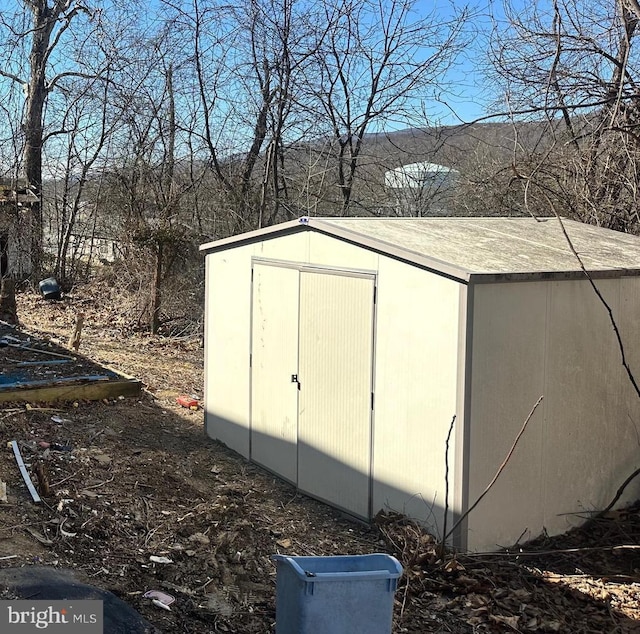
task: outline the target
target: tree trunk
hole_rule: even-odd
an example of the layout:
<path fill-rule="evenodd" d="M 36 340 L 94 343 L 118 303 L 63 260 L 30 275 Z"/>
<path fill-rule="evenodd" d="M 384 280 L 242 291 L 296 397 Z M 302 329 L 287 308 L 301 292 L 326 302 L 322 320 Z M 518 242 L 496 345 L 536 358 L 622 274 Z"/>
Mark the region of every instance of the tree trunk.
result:
<path fill-rule="evenodd" d="M 29 185 L 39 198 L 38 202 L 32 204 L 30 216 L 31 262 L 32 274 L 37 276 L 41 272 L 42 252 L 42 156 L 43 134 L 43 114 L 46 97 L 45 76 L 47 49 L 55 19 L 50 16 L 45 2 L 33 10 L 33 36 L 30 57 L 30 73 L 24 118 L 24 126 L 25 142 L 23 155 L 25 175 Z"/>
<path fill-rule="evenodd" d="M 25 139 L 23 154 L 24 172 L 29 185 L 35 192 L 39 200 L 32 204 L 30 217 L 31 261 L 32 275 L 36 276 L 41 272 L 42 264 L 43 234 L 42 217 L 42 158 L 43 136 L 43 115 L 47 96 L 46 77 L 47 61 L 53 48 L 57 43 L 57 38 L 51 41 L 53 31 L 61 15 L 70 8 L 73 0 L 56 0 L 50 7 L 48 0 L 33 0 L 27 3 L 32 15 L 31 47 L 29 58 L 29 74 L 23 124 Z M 67 25 L 75 13 L 71 12 L 67 17 Z"/>
<path fill-rule="evenodd" d="M 19 324 L 17 313 L 17 308 L 15 292 L 15 281 L 8 277 L 3 277 L 1 280 L 0 291 L 0 320 L 4 321 L 12 325 L 18 326 Z"/>
<path fill-rule="evenodd" d="M 156 263 L 154 275 L 152 295 L 151 318 L 151 334 L 157 334 L 160 326 L 161 296 L 162 269 L 163 251 L 163 244 L 160 240 L 157 245 L 156 258 Z"/>

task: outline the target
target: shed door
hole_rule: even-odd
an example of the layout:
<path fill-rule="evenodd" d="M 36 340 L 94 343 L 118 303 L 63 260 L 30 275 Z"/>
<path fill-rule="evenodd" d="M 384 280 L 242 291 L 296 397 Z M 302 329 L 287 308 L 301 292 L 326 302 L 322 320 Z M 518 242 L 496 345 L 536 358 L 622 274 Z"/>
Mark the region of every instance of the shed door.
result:
<path fill-rule="evenodd" d="M 300 385 L 298 431 L 298 485 L 301 490 L 367 519 L 370 515 L 371 427 L 374 295 L 374 278 L 302 271 L 300 275 L 299 377 Z"/>
<path fill-rule="evenodd" d="M 251 459 L 294 483 L 297 481 L 297 446 L 298 394 L 297 383 L 292 383 L 292 376 L 298 365 L 298 295 L 299 271 L 295 269 L 256 264 L 253 269 L 251 416 Z"/>

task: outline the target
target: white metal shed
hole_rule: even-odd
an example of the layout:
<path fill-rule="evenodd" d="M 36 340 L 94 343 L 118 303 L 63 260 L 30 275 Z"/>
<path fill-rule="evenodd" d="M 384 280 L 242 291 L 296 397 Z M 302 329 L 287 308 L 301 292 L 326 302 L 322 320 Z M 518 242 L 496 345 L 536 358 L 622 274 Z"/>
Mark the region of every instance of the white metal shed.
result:
<path fill-rule="evenodd" d="M 558 534 L 583 520 L 585 512 L 603 508 L 640 460 L 640 401 L 625 373 L 617 340 L 607 311 L 581 269 L 557 219 L 507 218 L 305 218 L 203 245 L 206 256 L 205 397 L 207 434 L 298 486 L 300 490 L 365 519 L 382 509 L 398 510 L 442 531 L 446 480 L 449 484 L 450 527 L 478 498 L 499 469 L 533 405 L 544 396 L 495 485 L 453 534 L 453 544 L 462 549 L 481 550 L 510 545 L 541 533 Z M 640 368 L 640 238 L 575 222 L 563 221 L 572 244 L 613 313 L 631 369 Z M 454 414 L 455 420 L 446 470 L 445 442 Z M 640 489 L 632 484 L 620 503 L 639 497 Z"/>

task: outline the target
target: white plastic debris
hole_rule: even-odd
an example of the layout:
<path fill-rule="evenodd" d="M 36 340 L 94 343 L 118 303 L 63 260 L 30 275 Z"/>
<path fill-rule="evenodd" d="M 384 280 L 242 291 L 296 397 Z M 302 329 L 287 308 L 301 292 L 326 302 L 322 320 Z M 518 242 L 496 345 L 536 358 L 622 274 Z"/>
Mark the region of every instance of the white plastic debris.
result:
<path fill-rule="evenodd" d="M 173 561 L 167 557 L 161 556 L 157 556 L 151 555 L 149 558 L 151 562 L 155 563 L 164 564 L 169 564 L 173 563 Z"/>
<path fill-rule="evenodd" d="M 167 611 L 171 611 L 169 606 L 175 602 L 175 597 L 166 593 L 159 591 L 155 590 L 151 590 L 144 593 L 143 597 L 151 599 L 153 604 L 158 607 Z"/>

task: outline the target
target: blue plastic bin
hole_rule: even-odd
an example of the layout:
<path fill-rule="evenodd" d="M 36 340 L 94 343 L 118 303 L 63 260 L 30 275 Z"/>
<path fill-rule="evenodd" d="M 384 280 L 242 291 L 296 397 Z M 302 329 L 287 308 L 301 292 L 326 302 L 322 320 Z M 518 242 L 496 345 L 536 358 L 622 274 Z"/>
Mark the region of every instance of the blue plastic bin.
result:
<path fill-rule="evenodd" d="M 402 567 L 395 557 L 384 554 L 317 557 L 308 556 L 294 557 L 274 555 L 277 567 L 276 586 L 276 634 L 390 634 L 392 627 L 393 605 L 397 581 L 402 573 Z"/>

